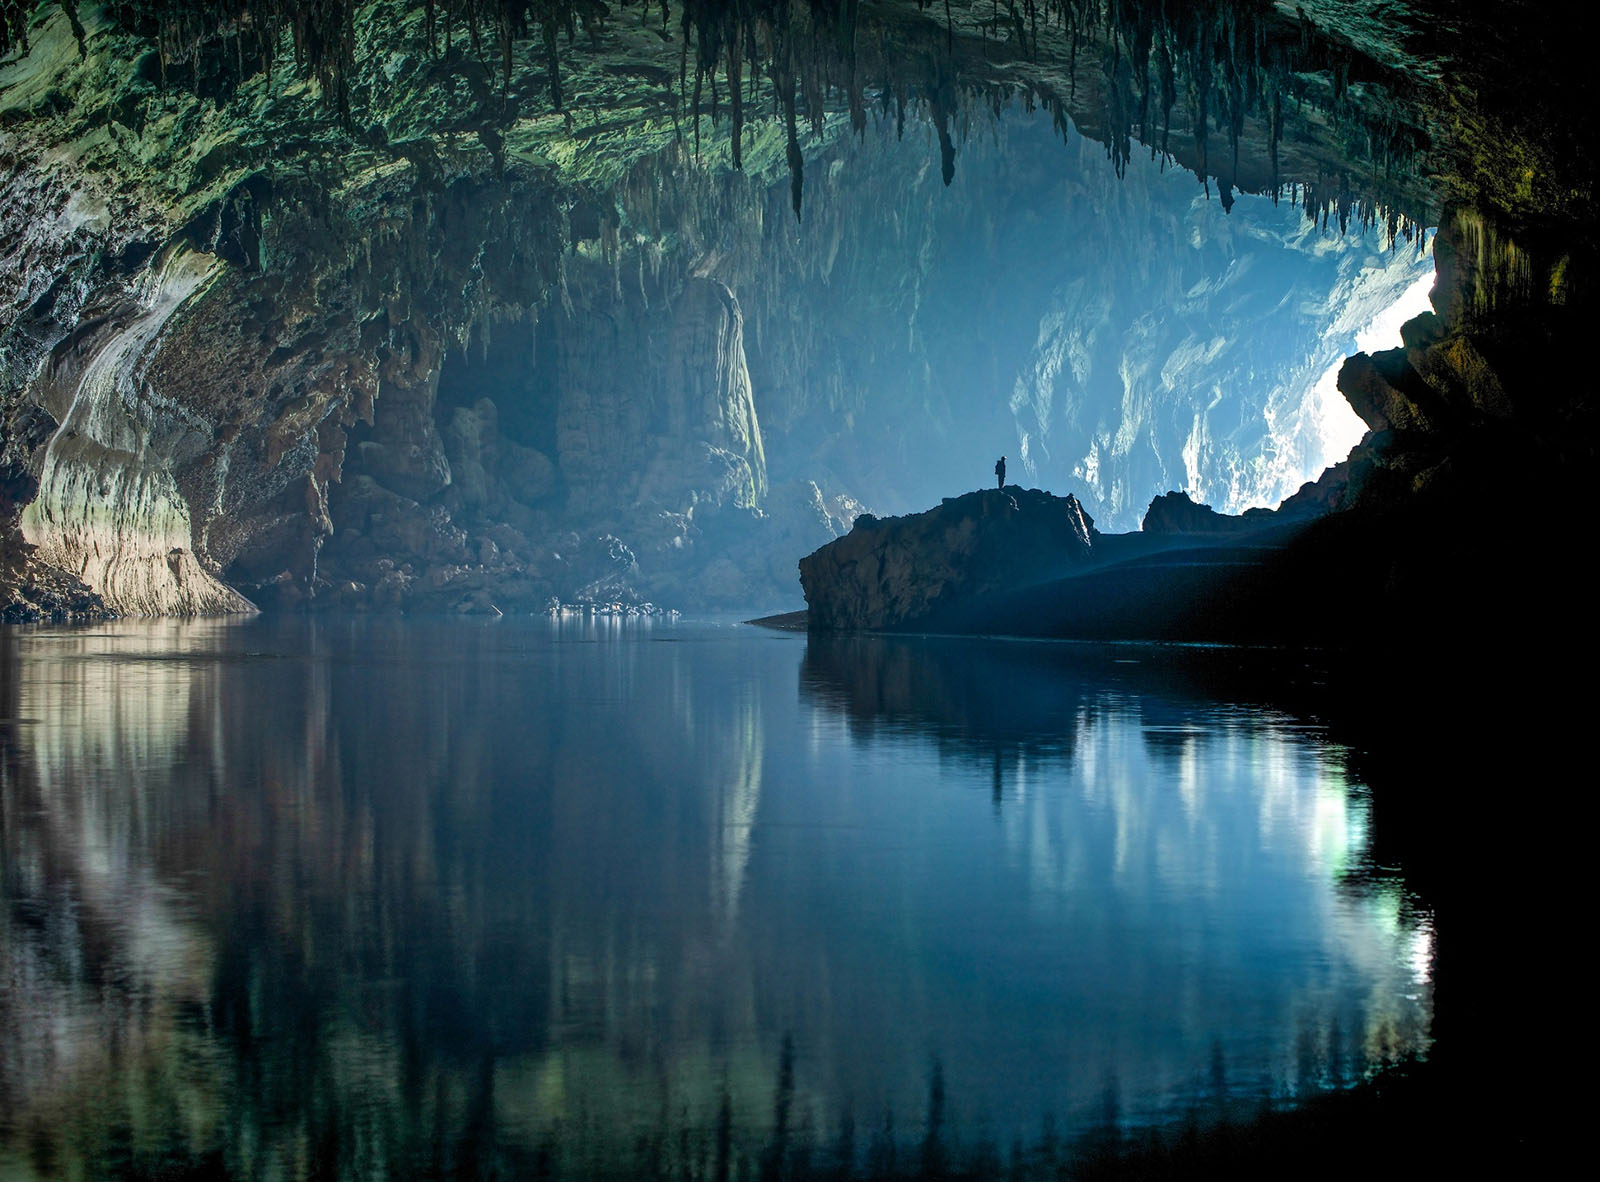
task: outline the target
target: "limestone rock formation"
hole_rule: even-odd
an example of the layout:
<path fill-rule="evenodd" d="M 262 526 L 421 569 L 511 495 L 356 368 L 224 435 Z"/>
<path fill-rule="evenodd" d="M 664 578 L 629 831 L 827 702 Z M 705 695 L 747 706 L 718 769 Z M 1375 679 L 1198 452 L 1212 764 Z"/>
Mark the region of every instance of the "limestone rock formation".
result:
<path fill-rule="evenodd" d="M 180 249 L 171 252 L 131 299 L 108 311 L 103 322 L 83 325 L 70 347 L 56 352 L 38 389 L 41 403 L 59 425 L 42 448 L 37 494 L 20 517 L 23 533 L 45 563 L 76 574 L 120 611 L 144 614 L 208 614 L 250 610 L 251 605 L 194 558 L 190 513 L 173 477 L 178 455 L 193 444 L 191 424 L 167 411 L 162 393 L 148 381 L 148 367 L 172 316 L 217 274 L 217 259 Z"/>
<path fill-rule="evenodd" d="M 891 630 L 938 629 L 947 614 L 986 594 L 1057 578 L 1090 560 L 1096 535 L 1093 524 L 1075 497 L 1010 487 L 969 493 L 925 512 L 896 518 L 858 517 L 850 533 L 800 560 L 800 575 L 808 606 L 810 628 L 821 630 Z"/>

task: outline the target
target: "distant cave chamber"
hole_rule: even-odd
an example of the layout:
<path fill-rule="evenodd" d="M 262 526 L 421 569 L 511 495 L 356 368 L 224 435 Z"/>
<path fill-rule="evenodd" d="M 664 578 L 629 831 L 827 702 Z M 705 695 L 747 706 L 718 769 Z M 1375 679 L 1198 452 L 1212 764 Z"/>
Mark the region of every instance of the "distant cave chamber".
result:
<path fill-rule="evenodd" d="M 369 596 L 378 606 L 475 611 L 526 609 L 565 599 L 635 604 L 660 599 L 768 603 L 775 591 L 735 579 L 722 595 L 709 583 L 703 594 L 682 585 L 735 546 L 723 535 L 759 532 L 769 486 L 742 343 L 742 317 L 730 291 L 716 280 L 692 278 L 674 290 L 614 297 L 495 323 L 444 355 L 432 380 L 395 393 L 381 389 L 371 420 L 350 430 L 339 480 L 329 490 L 330 535 L 318 559 L 318 591 L 356 603 Z"/>

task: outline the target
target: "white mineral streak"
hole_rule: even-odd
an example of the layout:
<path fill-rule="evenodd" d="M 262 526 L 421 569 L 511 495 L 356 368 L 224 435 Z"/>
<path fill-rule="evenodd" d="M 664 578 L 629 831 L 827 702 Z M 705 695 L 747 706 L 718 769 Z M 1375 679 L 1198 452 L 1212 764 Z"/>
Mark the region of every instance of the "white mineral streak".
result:
<path fill-rule="evenodd" d="M 109 337 L 84 368 L 67 410 L 46 449 L 38 496 L 21 517 L 25 538 L 39 548 L 39 558 L 74 573 L 103 597 L 110 608 L 127 615 L 205 615 L 254 610 L 249 602 L 208 573 L 193 556 L 189 513 L 168 468 L 168 457 L 152 453 L 140 408 L 158 400 L 146 386 L 146 374 L 173 314 L 212 279 L 221 267 L 216 258 L 178 249 L 152 272 L 140 301 L 141 310 L 119 332 Z"/>

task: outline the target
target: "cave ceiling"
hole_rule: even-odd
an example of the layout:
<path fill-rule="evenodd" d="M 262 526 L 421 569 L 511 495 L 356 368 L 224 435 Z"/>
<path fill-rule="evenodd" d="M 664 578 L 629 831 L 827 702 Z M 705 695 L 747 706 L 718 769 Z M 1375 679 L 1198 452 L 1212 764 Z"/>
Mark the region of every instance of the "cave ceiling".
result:
<path fill-rule="evenodd" d="M 803 218 L 806 162 L 842 137 L 903 132 L 908 112 L 934 125 L 946 183 L 973 129 L 1013 108 L 1039 108 L 1102 144 L 1118 172 L 1140 151 L 1191 170 L 1228 205 L 1235 190 L 1283 195 L 1337 221 L 1387 219 L 1392 229 L 1438 224 L 1443 207 L 1473 204 L 1520 234 L 1586 232 L 1593 191 L 1590 105 L 1573 4 L 1225 0 L 918 0 L 719 0 L 631 5 L 588 0 L 344 0 L 309 6 L 281 0 L 155 0 L 145 3 L 12 3 L 0 24 L 0 119 L 8 151 L 68 158 L 79 173 L 106 178 L 113 220 L 127 222 L 126 235 L 154 240 L 305 181 L 349 206 L 438 189 L 462 177 L 515 174 L 581 209 L 572 236 L 592 233 L 596 209 L 633 232 L 660 235 L 658 202 L 628 201 L 629 179 L 653 170 L 655 186 L 739 170 L 759 186 L 788 179 L 795 215 Z"/>
<path fill-rule="evenodd" d="M 1311 187 L 1315 200 L 1367 202 L 1426 223 L 1440 194 L 1422 159 L 1441 131 L 1443 62 L 1427 55 L 1423 16 L 1401 5 L 1384 5 L 1382 21 L 1353 4 L 1023 2 L 693 3 L 686 6 L 484 0 L 297 5 L 270 0 L 42 6 L 8 5 L 5 119 L 13 128 L 125 175 L 134 144 L 139 180 L 175 212 L 193 212 L 255 173 L 357 177 L 401 163 L 436 178 L 476 167 L 534 169 L 565 185 L 605 189 L 639 161 L 676 145 L 702 167 L 742 167 L 758 177 L 789 172 L 802 205 L 804 157 L 832 139 L 921 109 L 938 126 L 947 176 L 971 121 L 1013 103 L 1043 106 L 1103 143 L 1118 166 L 1135 149 L 1163 153 L 1222 188 L 1264 192 L 1289 184 Z"/>

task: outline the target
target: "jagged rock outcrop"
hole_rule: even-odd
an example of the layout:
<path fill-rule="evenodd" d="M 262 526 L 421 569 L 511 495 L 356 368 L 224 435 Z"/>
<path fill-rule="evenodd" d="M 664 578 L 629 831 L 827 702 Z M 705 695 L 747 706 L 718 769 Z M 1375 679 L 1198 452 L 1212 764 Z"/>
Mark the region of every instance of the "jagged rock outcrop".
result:
<path fill-rule="evenodd" d="M 147 379 L 148 368 L 171 318 L 217 274 L 216 258 L 179 249 L 171 252 L 132 300 L 108 311 L 101 325 L 84 325 L 69 349 L 56 352 L 37 391 L 42 405 L 59 425 L 42 448 L 37 494 L 21 515 L 22 532 L 46 564 L 75 574 L 121 612 L 138 614 L 214 614 L 252 609 L 250 604 L 195 560 L 188 505 L 175 484 L 176 457 L 189 442 L 190 426 L 161 405 L 166 399 Z"/>
<path fill-rule="evenodd" d="M 1498 283 L 1484 275 L 1497 269 L 1492 259 L 1478 258 L 1465 267 L 1460 261 L 1464 239 L 1470 244 L 1483 233 L 1476 218 L 1459 214 L 1443 227 L 1437 239 L 1440 264 L 1439 302 L 1447 313 L 1425 312 L 1403 325 L 1401 348 L 1348 357 L 1340 371 L 1337 387 L 1372 431 L 1394 431 L 1420 436 L 1431 434 L 1446 436 L 1492 420 L 1510 420 L 1518 410 L 1497 368 L 1483 350 L 1495 348 L 1495 333 L 1481 333 L 1474 323 L 1498 302 L 1507 300 L 1504 278 Z M 1520 273 L 1533 264 L 1523 252 L 1511 249 L 1498 266 Z M 1548 276 L 1542 290 L 1556 308 L 1566 303 L 1557 276 Z M 1516 303 L 1536 306 L 1540 301 L 1527 290 Z M 1531 275 L 1521 281 L 1532 286 Z"/>
<path fill-rule="evenodd" d="M 1153 499 L 1145 514 L 1142 527 L 1144 533 L 1162 535 L 1239 534 L 1272 522 L 1277 515 L 1268 510 L 1252 510 L 1240 515 L 1221 514 L 1209 505 L 1197 503 L 1185 492 L 1170 491 Z"/>
<path fill-rule="evenodd" d="M 1437 407 L 1434 414 L 1429 413 L 1432 392 L 1406 361 L 1402 350 L 1392 350 L 1372 355 L 1361 353 L 1349 357 L 1341 367 L 1338 385 L 1360 417 L 1373 430 L 1427 431 L 1436 425 Z"/>
<path fill-rule="evenodd" d="M 799 561 L 811 628 L 822 630 L 908 630 L 939 627 L 947 614 L 988 593 L 1057 578 L 1090 560 L 1096 535 L 1093 524 L 1076 499 L 1009 485 L 1005 489 L 974 491 L 923 513 L 891 518 L 857 517 L 851 532 Z"/>
<path fill-rule="evenodd" d="M 14 534 L 0 539 L 0 623 L 73 622 L 106 619 L 114 616 L 101 597 L 79 579 L 40 560 L 35 547 Z"/>

